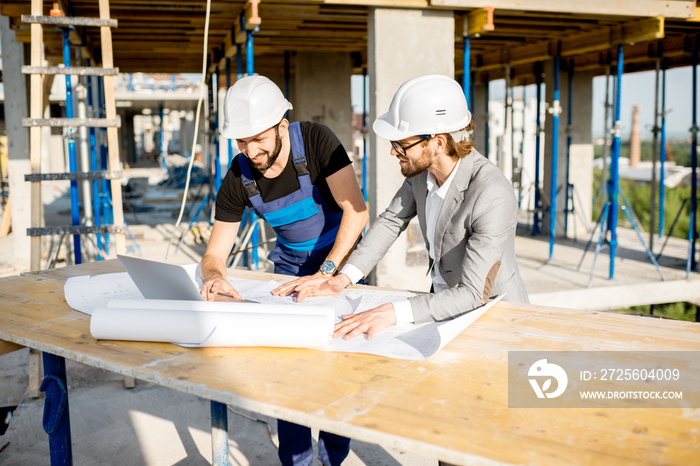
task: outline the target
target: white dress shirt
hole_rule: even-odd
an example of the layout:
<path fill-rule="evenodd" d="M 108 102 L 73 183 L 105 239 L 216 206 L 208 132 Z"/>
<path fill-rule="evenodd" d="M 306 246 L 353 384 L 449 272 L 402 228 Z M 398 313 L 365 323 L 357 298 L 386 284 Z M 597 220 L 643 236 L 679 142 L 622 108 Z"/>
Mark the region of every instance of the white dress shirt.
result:
<path fill-rule="evenodd" d="M 429 257 L 435 262 L 435 253 L 434 238 L 436 225 L 445 197 L 461 163 L 461 158 L 460 158 L 447 179 L 442 185 L 438 187 L 436 177 L 430 172 L 428 172 L 426 184 L 427 184 L 426 211 L 426 236 L 431 239 L 429 249 Z M 394 307 L 396 315 L 396 323 L 410 323 L 415 322 L 412 308 L 409 299 L 397 301 L 392 303 Z M 434 292 L 438 292 L 448 288 L 448 286 L 439 272 L 438 267 L 433 266 L 430 271 Z M 346 274 L 354 285 L 356 283 L 365 276 L 359 269 L 351 264 L 346 264 L 340 272 Z"/>

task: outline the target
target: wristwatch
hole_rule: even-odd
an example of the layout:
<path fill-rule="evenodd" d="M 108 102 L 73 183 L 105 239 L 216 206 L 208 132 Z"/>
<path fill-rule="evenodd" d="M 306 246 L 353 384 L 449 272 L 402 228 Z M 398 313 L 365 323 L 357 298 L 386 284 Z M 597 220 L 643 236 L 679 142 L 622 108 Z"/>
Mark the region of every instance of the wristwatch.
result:
<path fill-rule="evenodd" d="M 337 267 L 335 263 L 334 262 L 330 260 L 326 260 L 321 266 L 320 268 L 320 272 L 324 275 L 333 275 L 337 271 Z"/>

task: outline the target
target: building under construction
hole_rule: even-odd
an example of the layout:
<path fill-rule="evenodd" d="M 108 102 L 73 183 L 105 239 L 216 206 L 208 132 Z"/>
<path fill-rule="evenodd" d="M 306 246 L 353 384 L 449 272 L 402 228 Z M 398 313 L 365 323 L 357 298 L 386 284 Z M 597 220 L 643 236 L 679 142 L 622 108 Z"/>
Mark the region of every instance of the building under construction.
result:
<path fill-rule="evenodd" d="M 289 121 L 316 121 L 330 127 L 350 153 L 373 221 L 386 207 L 403 181 L 387 141 L 377 137 L 368 127 L 389 105 L 396 89 L 409 78 L 425 74 L 444 74 L 461 83 L 476 125 L 474 136 L 479 152 L 493 162 L 511 182 L 520 207 L 517 249 L 533 304 L 597 311 L 678 302 L 700 306 L 697 187 L 697 65 L 700 48 L 700 6 L 693 0 L 559 0 L 247 0 L 243 1 L 119 0 L 0 0 L 5 122 L 8 158 L 2 186 L 3 234 L 11 233 L 16 272 L 35 271 L 55 266 L 62 241 L 72 264 L 112 258 L 137 241 L 125 216 L 134 205 L 123 199 L 126 173 L 144 162 L 147 152 L 162 156 L 157 163 L 172 177 L 183 177 L 183 166 L 168 165 L 164 125 L 178 124 L 177 152 L 200 164 L 195 203 L 173 234 L 178 241 L 211 225 L 213 199 L 236 152 L 235 144 L 220 136 L 224 91 L 242 77 L 260 73 L 274 81 L 293 105 Z M 655 71 L 655 101 L 651 166 L 650 232 L 644 232 L 620 185 L 621 119 L 624 74 Z M 690 195 L 681 208 L 691 213 L 688 238 L 669 238 L 657 224 L 669 224 L 677 212 L 665 212 L 666 71 L 690 66 L 693 84 L 687 89 L 688 123 Z M 397 289 L 428 290 L 431 281 L 418 225 L 400 237 L 374 271 L 371 284 Z M 269 231 L 250 218 L 236 246 L 246 252 L 236 264 L 241 268 L 260 269 Z M 44 184 L 64 181 L 71 205 L 62 225 L 47 225 Z M 601 189 L 594 191 L 594 126 L 605 127 Z M 362 76 L 362 118 L 353 118 L 352 77 Z M 133 76 L 157 76 L 164 94 L 139 90 Z M 505 80 L 505 102 L 494 106 L 488 84 L 497 80 Z M 530 460 L 474 451 L 475 458 L 524 464 Z M 593 78 L 605 76 L 605 103 L 593 102 Z M 463 461 L 466 457 L 420 447 L 415 451 Z M 148 132 L 160 135 L 147 151 L 138 139 Z M 174 77 L 203 72 L 200 86 Z M 604 121 L 593 121 L 593 106 L 604 105 Z M 52 88 L 66 88 L 61 102 L 51 101 Z M 534 86 L 533 105 L 526 104 L 525 88 Z M 658 459 L 660 463 L 689 463 L 679 457 Z M 160 183 L 149 190 L 183 188 Z"/>

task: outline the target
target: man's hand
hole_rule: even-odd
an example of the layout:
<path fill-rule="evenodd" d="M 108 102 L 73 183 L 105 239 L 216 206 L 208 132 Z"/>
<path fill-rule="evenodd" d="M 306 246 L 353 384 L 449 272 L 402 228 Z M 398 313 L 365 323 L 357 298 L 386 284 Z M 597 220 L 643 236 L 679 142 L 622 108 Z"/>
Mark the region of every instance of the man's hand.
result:
<path fill-rule="evenodd" d="M 228 281 L 220 277 L 212 279 L 206 281 L 200 290 L 200 293 L 206 301 L 218 301 L 222 295 L 228 295 L 235 299 L 241 300 L 243 298 Z"/>
<path fill-rule="evenodd" d="M 344 336 L 344 340 L 350 340 L 363 334 L 367 334 L 367 340 L 372 340 L 374 336 L 390 326 L 396 324 L 396 314 L 392 303 L 386 303 L 376 308 L 356 314 L 342 315 L 343 321 L 336 324 L 334 329 L 333 338 L 338 338 Z"/>
<path fill-rule="evenodd" d="M 312 275 L 304 276 L 288 282 L 271 291 L 271 294 L 275 296 L 287 296 L 291 295 L 296 296 L 296 290 L 301 285 L 309 282 L 313 282 L 313 284 L 309 284 L 305 286 L 317 286 L 326 281 L 329 277 L 329 275 L 324 275 L 319 271 Z"/>
<path fill-rule="evenodd" d="M 300 278 L 285 284 L 272 291 L 272 294 L 278 296 L 287 296 L 291 295 L 295 297 L 297 302 L 301 302 L 307 297 L 312 297 L 327 296 L 337 294 L 352 283 L 345 273 L 330 277 L 319 272 L 318 274 Z"/>

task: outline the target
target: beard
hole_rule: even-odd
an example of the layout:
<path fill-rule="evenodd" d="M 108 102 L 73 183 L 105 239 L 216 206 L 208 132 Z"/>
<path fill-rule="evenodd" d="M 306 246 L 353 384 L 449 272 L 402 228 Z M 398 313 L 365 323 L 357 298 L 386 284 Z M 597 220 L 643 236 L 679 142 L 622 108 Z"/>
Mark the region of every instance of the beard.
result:
<path fill-rule="evenodd" d="M 275 126 L 275 146 L 271 155 L 269 151 L 262 151 L 257 155 L 266 155 L 267 157 L 260 162 L 255 162 L 251 160 L 251 162 L 256 169 L 262 173 L 264 173 L 275 163 L 279 156 L 282 148 L 282 140 L 279 134 L 279 126 Z"/>
<path fill-rule="evenodd" d="M 401 174 L 406 178 L 412 178 L 422 173 L 430 167 L 435 157 L 434 152 L 429 147 L 425 147 L 420 157 L 415 161 L 405 158 L 400 158 L 400 160 L 407 162 L 406 164 L 401 166 Z"/>

